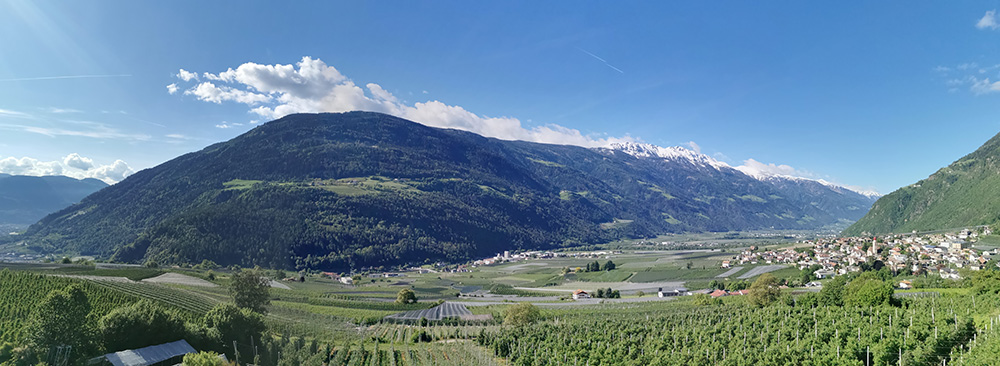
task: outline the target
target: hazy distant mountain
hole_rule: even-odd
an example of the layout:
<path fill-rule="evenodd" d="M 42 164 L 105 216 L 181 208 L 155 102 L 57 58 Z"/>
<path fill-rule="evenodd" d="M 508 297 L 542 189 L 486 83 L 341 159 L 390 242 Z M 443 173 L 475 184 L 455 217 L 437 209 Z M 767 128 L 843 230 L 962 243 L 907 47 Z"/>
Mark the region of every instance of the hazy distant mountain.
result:
<path fill-rule="evenodd" d="M 206 258 L 224 264 L 333 269 L 437 260 L 462 260 L 516 248 L 545 248 L 685 231 L 719 231 L 773 228 L 810 229 L 862 216 L 871 198 L 820 184 L 784 183 L 756 179 L 715 160 L 682 148 L 664 148 L 640 144 L 624 144 L 601 149 L 498 140 L 463 131 L 433 128 L 383 114 L 354 112 L 339 114 L 297 114 L 267 123 L 237 137 L 140 172 L 34 224 L 23 238 L 37 248 L 110 256 L 123 260 L 197 263 Z"/>
<path fill-rule="evenodd" d="M 28 176 L 14 176 L 7 174 L 0 174 L 0 224 L 21 225 L 29 225 L 49 214 L 69 206 L 79 201 L 90 194 L 108 186 L 105 182 L 95 179 L 86 179 L 80 180 L 63 176 L 46 176 L 42 177 Z"/>
<path fill-rule="evenodd" d="M 867 215 L 844 231 L 844 235 L 874 234 L 944 229 L 1000 222 L 1000 134 L 992 138 L 974 152 L 939 170 L 925 179 L 891 193 L 878 200 Z"/>

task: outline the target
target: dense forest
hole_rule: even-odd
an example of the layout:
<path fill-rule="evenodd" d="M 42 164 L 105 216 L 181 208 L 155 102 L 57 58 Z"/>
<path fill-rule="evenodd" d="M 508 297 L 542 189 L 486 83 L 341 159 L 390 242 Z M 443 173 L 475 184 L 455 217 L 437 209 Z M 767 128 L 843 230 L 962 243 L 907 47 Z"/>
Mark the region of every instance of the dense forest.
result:
<path fill-rule="evenodd" d="M 197 263 L 206 258 L 225 265 L 343 270 L 357 267 L 444 260 L 463 260 L 518 248 L 546 248 L 603 242 L 613 239 L 647 237 L 666 232 L 817 228 L 847 219 L 843 212 L 868 208 L 863 197 L 838 203 L 755 179 L 736 170 L 697 164 L 693 161 L 635 157 L 621 151 L 492 139 L 462 131 L 432 128 L 378 113 L 355 112 L 338 114 L 297 114 L 266 123 L 240 136 L 137 173 L 75 205 L 44 218 L 16 239 L 39 251 L 82 253 L 132 262 Z"/>

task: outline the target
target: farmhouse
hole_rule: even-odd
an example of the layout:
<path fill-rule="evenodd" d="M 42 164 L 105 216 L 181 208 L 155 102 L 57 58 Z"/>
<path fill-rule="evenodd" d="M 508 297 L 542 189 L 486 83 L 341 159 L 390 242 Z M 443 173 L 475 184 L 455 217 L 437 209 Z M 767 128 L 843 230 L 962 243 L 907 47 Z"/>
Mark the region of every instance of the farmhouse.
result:
<path fill-rule="evenodd" d="M 658 297 L 662 298 L 665 297 L 681 296 L 685 294 L 688 290 L 685 288 L 676 288 L 678 289 L 664 291 L 663 288 L 659 288 L 658 291 Z"/>
<path fill-rule="evenodd" d="M 723 296 L 727 296 L 729 294 L 724 290 L 718 289 L 708 294 L 713 298 L 718 298 Z"/>
<path fill-rule="evenodd" d="M 582 290 L 577 290 L 573 292 L 572 298 L 575 300 L 584 299 L 588 299 L 592 297 L 586 292 Z"/>

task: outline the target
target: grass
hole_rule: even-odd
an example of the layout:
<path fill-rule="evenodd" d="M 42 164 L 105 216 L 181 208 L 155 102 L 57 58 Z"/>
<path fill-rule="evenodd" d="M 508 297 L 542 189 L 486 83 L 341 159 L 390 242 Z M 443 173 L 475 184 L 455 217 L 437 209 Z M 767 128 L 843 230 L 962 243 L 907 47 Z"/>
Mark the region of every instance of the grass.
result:
<path fill-rule="evenodd" d="M 263 183 L 263 181 L 259 180 L 249 180 L 235 179 L 230 181 L 223 183 L 223 186 L 228 190 L 245 190 L 251 188 L 254 184 Z"/>
<path fill-rule="evenodd" d="M 592 282 L 622 282 L 628 280 L 633 275 L 632 272 L 620 270 L 614 270 L 610 271 L 584 272 L 571 274 L 566 276 L 566 280 L 572 280 Z"/>
<path fill-rule="evenodd" d="M 725 269 L 709 268 L 707 269 L 693 268 L 691 269 L 676 269 L 654 270 L 637 272 L 631 277 L 630 282 L 647 282 L 676 281 L 702 279 L 713 279 L 718 275 L 724 273 Z"/>

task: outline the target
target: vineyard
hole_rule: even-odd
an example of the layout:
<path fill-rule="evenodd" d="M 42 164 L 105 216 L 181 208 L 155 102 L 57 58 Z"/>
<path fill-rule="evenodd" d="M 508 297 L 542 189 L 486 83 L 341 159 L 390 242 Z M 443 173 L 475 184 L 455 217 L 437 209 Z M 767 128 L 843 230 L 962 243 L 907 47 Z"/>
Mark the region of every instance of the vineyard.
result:
<path fill-rule="evenodd" d="M 132 282 L 108 281 L 94 280 L 92 283 L 110 290 L 117 291 L 139 298 L 157 301 L 185 311 L 189 312 L 188 316 L 200 317 L 209 311 L 218 302 L 206 296 L 162 285 Z"/>
<path fill-rule="evenodd" d="M 489 331 L 477 341 L 492 350 L 496 356 L 508 359 L 512 365 L 781 365 L 934 365 L 961 357 L 980 335 L 998 324 L 996 317 L 980 318 L 983 324 L 974 324 L 974 315 L 989 313 L 998 307 L 997 298 L 956 297 L 947 299 L 933 298 L 915 299 L 904 308 L 882 307 L 858 308 L 825 307 L 815 308 L 779 306 L 758 309 L 742 305 L 695 307 L 678 306 L 657 309 L 649 306 L 609 306 L 583 314 L 552 316 L 542 323 L 520 328 L 505 327 Z M 992 339 L 986 344 L 996 348 L 997 341 Z"/>
<path fill-rule="evenodd" d="M 0 278 L 0 315 L 0 342 L 16 342 L 22 340 L 26 335 L 21 333 L 24 323 L 30 316 L 36 304 L 50 292 L 54 290 L 60 290 L 70 285 L 78 284 L 87 295 L 95 314 L 103 315 L 118 307 L 130 304 L 140 299 L 88 281 L 62 277 L 48 276 L 40 274 L 18 271 L 1 270 Z"/>
<path fill-rule="evenodd" d="M 476 366 L 499 365 L 492 356 L 480 348 L 468 342 L 452 342 L 448 343 L 427 345 L 419 348 L 409 348 L 397 349 L 393 346 L 380 345 L 376 343 L 374 349 L 366 349 L 362 347 L 349 345 L 339 349 L 335 349 L 331 354 L 330 365 L 366 365 L 389 366 Z"/>

